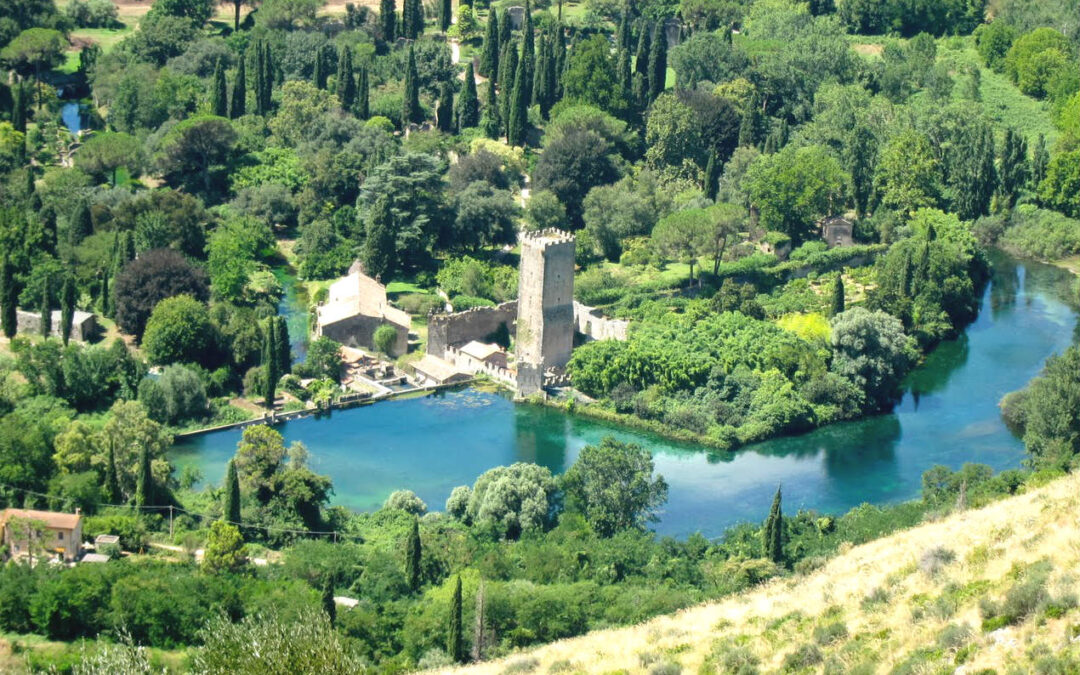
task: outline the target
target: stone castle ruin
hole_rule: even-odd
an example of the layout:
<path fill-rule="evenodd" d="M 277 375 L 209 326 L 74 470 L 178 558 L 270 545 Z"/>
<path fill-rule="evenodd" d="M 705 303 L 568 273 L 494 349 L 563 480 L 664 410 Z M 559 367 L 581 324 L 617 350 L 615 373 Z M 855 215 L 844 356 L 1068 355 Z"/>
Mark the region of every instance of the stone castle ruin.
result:
<path fill-rule="evenodd" d="M 565 369 L 572 352 L 576 332 L 588 339 L 626 339 L 628 322 L 606 318 L 597 310 L 574 301 L 575 240 L 572 234 L 552 229 L 522 234 L 518 294 L 518 300 L 500 304 L 496 307 L 479 307 L 456 313 L 437 313 L 429 316 L 427 354 L 444 360 L 455 367 L 473 373 L 484 373 L 516 388 L 521 396 L 527 396 L 542 391 L 544 387 L 566 383 Z M 516 335 L 515 344 L 516 365 L 508 369 L 471 356 L 465 346 L 473 342 L 493 343 L 500 335 Z"/>

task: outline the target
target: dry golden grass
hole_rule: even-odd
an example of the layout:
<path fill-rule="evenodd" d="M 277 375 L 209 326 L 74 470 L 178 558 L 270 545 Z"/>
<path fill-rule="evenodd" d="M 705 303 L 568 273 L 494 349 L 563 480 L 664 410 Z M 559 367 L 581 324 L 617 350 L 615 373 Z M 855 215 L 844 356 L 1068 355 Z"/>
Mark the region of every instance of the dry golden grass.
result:
<path fill-rule="evenodd" d="M 821 662 L 803 672 L 821 672 L 826 663 L 830 672 L 890 672 L 905 661 L 913 667 L 904 672 L 940 672 L 975 673 L 986 668 L 1032 672 L 1032 660 L 1044 655 L 1064 654 L 1080 662 L 1080 611 L 1075 608 L 1053 614 L 1039 610 L 1019 624 L 988 632 L 982 631 L 979 598 L 999 599 L 1016 582 L 1017 570 L 1044 559 L 1053 565 L 1046 589 L 1061 598 L 1076 592 L 1080 561 L 1080 478 L 1069 476 L 1027 493 L 848 550 L 809 575 L 780 579 L 749 592 L 624 629 L 602 631 L 558 642 L 500 660 L 457 669 L 457 673 L 648 672 L 659 664 L 678 664 L 684 673 L 727 672 L 709 659 L 718 645 L 727 654 L 750 652 L 761 672 L 782 672 L 785 658 L 800 647 L 816 646 Z M 935 571 L 928 563 L 933 551 L 949 553 Z M 942 634 L 951 623 L 962 638 L 943 642 Z M 830 641 L 824 628 L 831 626 L 840 634 Z M 965 634 L 957 627 L 965 624 L 971 630 Z"/>

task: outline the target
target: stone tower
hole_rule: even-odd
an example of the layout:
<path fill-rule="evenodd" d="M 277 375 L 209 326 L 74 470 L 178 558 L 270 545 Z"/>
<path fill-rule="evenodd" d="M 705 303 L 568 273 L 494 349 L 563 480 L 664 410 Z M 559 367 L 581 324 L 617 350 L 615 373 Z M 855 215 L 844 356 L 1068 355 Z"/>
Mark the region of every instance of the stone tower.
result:
<path fill-rule="evenodd" d="M 524 396 L 541 391 L 543 384 L 543 375 L 547 370 L 564 368 L 570 359 L 574 333 L 573 282 L 575 263 L 575 241 L 573 235 L 554 229 L 522 234 L 521 248 L 516 347 L 519 393 Z"/>

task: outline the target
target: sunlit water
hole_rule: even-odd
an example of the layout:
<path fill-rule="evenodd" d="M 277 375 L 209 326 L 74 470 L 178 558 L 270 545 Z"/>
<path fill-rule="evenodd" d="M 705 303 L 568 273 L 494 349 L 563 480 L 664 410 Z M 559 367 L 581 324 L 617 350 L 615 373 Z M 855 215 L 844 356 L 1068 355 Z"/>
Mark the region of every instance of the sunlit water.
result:
<path fill-rule="evenodd" d="M 1003 395 L 1024 386 L 1038 372 L 1048 355 L 1061 352 L 1076 338 L 1076 314 L 1065 301 L 1071 291 L 1071 275 L 1057 268 L 994 256 L 994 277 L 985 295 L 981 314 L 962 339 L 941 345 L 909 379 L 903 401 L 892 414 L 827 427 L 805 435 L 767 441 L 724 456 L 549 409 L 516 405 L 498 394 L 467 390 L 419 399 L 379 403 L 369 407 L 333 413 L 329 418 L 292 421 L 279 427 L 288 442 L 300 440 L 310 449 L 312 468 L 333 478 L 335 503 L 359 510 L 376 509 L 393 489 L 412 488 L 434 509 L 441 510 L 453 486 L 472 483 L 486 469 L 518 461 L 535 462 L 560 473 L 573 462 L 581 448 L 608 435 L 641 443 L 653 453 L 657 470 L 670 484 L 670 495 L 655 529 L 660 533 L 682 536 L 698 530 L 713 537 L 734 523 L 763 519 L 777 485 L 783 483 L 785 511 L 806 508 L 837 514 L 865 502 L 885 504 L 917 497 L 923 471 L 937 463 L 957 468 L 966 462 L 981 462 L 1000 470 L 1020 466 L 1024 455 L 1022 444 L 1002 425 L 997 404 Z M 210 482 L 218 483 L 241 435 L 237 430 L 212 434 L 178 444 L 172 456 L 177 465 L 196 464 Z"/>

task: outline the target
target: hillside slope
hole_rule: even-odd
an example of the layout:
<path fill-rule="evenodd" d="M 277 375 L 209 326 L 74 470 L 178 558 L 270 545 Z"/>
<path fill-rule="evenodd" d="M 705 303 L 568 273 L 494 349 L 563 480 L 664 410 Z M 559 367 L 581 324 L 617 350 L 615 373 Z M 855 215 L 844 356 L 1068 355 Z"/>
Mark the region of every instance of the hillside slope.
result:
<path fill-rule="evenodd" d="M 1024 494 L 851 549 L 812 574 L 779 580 L 743 594 L 624 629 L 595 632 L 496 661 L 458 669 L 458 673 L 553 673 L 594 672 L 663 673 L 694 672 L 977 673 L 981 671 L 1066 673 L 1080 671 L 1080 613 L 1075 596 L 1080 587 L 1080 477 L 1070 476 Z"/>

